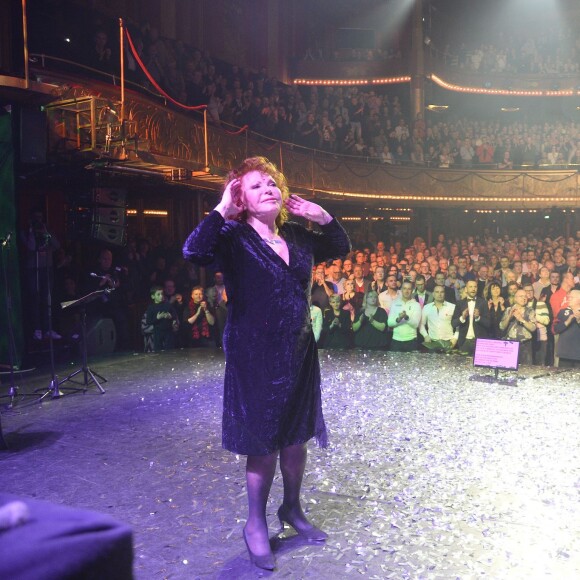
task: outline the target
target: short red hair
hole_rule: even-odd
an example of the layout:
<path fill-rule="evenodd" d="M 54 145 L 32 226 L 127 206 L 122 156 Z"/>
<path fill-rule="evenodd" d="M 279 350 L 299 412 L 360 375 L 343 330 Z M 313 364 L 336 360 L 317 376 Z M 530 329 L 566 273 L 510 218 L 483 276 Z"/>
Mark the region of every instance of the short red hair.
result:
<path fill-rule="evenodd" d="M 234 179 L 240 179 L 245 175 L 253 171 L 257 171 L 271 176 L 280 190 L 282 195 L 283 206 L 276 219 L 276 224 L 279 228 L 288 218 L 288 212 L 284 205 L 284 201 L 288 198 L 290 194 L 286 178 L 281 171 L 279 171 L 275 164 L 271 162 L 266 158 L 261 156 L 256 156 L 244 160 L 241 165 L 229 172 L 224 188 Z M 244 209 L 235 219 L 244 222 L 247 218 L 247 213 Z"/>

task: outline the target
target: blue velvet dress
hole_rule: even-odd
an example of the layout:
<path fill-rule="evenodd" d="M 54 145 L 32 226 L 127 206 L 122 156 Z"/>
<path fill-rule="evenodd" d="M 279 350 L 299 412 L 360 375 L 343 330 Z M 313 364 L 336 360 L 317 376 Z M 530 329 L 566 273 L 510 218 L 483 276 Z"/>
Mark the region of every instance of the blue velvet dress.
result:
<path fill-rule="evenodd" d="M 321 228 L 322 232 L 312 232 L 295 223 L 287 222 L 279 230 L 289 249 L 289 265 L 246 223 L 225 220 L 218 212 L 212 211 L 188 237 L 183 249 L 184 257 L 200 265 L 207 265 L 215 260 L 223 273 L 228 299 L 228 316 L 223 338 L 226 361 L 222 434 L 223 447 L 233 452 L 246 455 L 265 455 L 290 445 L 304 443 L 314 436 L 322 447 L 327 445 L 327 434 L 321 406 L 320 373 L 316 344 L 312 333 L 309 306 L 313 262 L 342 256 L 350 251 L 350 240 L 336 219 Z"/>

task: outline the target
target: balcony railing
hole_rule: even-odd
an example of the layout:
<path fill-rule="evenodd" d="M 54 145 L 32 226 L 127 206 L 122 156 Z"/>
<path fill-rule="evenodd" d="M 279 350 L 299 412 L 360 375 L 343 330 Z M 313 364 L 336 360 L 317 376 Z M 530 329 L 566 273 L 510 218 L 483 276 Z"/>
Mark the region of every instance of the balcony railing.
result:
<path fill-rule="evenodd" d="M 127 90 L 125 116 L 127 127 L 125 147 L 130 149 L 130 155 L 113 156 L 103 147 L 94 151 L 106 163 L 131 169 L 131 162 L 136 164 L 135 170 L 147 170 L 146 164 L 179 170 L 168 173 L 193 186 L 208 189 L 220 189 L 220 177 L 246 157 L 254 155 L 264 155 L 276 162 L 286 174 L 292 189 L 303 194 L 333 199 L 341 202 L 368 205 L 399 205 L 402 201 L 409 207 L 457 207 L 479 209 L 527 209 L 549 207 L 580 208 L 580 185 L 577 167 L 539 168 L 522 167 L 516 170 L 499 170 L 493 167 L 467 169 L 463 167 L 438 168 L 426 166 L 385 165 L 366 158 L 344 156 L 303 148 L 293 144 L 275 141 L 247 130 L 203 123 L 203 115 L 193 112 L 186 113 L 172 108 L 159 96 Z M 119 98 L 119 87 L 114 84 L 93 81 L 79 74 L 49 71 L 44 58 L 45 68 L 32 69 L 33 74 L 60 86 L 60 103 L 70 103 L 84 98 L 99 97 L 101 103 L 116 103 Z M 58 157 L 59 151 L 55 144 L 66 142 L 68 147 L 80 149 L 77 136 L 79 123 L 76 119 L 63 129 L 63 111 L 57 104 L 49 110 L 52 155 Z M 87 137 L 92 146 L 96 141 Z"/>

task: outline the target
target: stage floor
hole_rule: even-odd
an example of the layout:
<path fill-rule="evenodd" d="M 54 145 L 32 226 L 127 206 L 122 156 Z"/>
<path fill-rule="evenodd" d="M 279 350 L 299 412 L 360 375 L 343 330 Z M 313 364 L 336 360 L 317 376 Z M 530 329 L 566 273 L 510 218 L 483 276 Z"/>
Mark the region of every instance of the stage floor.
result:
<path fill-rule="evenodd" d="M 324 408 L 331 444 L 325 451 L 312 445 L 302 494 L 310 519 L 330 534 L 326 545 L 308 545 L 289 533 L 273 542 L 278 571 L 262 575 L 286 578 L 422 578 L 567 579 L 580 578 L 580 372 L 528 368 L 493 379 L 493 371 L 473 368 L 470 359 L 453 355 L 321 351 Z M 224 354 L 216 350 L 182 350 L 156 354 L 126 355 L 90 363 L 92 368 L 108 379 L 103 395 L 96 388 L 38 404 L 27 399 L 1 415 L 4 433 L 11 449 L 0 453 L 0 479 L 3 492 L 104 512 L 133 526 L 136 575 L 136 579 L 255 578 L 241 535 L 246 516 L 244 458 L 222 450 L 220 435 Z M 267 510 L 272 537 L 276 531 L 276 511 L 282 496 L 282 481 L 278 471 Z M 37 375 L 22 377 L 22 391 L 48 386 L 51 377 Z M 58 369 L 60 378 L 75 369 Z M 5 379 L 0 394 L 8 392 Z"/>

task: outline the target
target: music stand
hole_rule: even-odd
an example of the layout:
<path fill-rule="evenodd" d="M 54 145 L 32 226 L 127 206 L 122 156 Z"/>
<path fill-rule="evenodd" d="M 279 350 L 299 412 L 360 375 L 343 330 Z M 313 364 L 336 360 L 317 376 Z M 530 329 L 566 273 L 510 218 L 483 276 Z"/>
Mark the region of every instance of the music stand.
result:
<path fill-rule="evenodd" d="M 93 382 L 103 395 L 105 392 L 98 379 L 104 383 L 108 380 L 90 369 L 88 365 L 86 326 L 86 305 L 106 294 L 110 294 L 113 290 L 111 287 L 103 290 L 98 290 L 88 294 L 76 300 L 61 303 L 62 310 L 79 307 L 81 311 L 81 343 L 82 367 L 66 377 L 58 383 L 60 385 L 68 381 L 75 383 L 73 378 L 82 373 L 84 381 L 76 384 L 81 384 L 86 388 Z"/>

